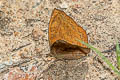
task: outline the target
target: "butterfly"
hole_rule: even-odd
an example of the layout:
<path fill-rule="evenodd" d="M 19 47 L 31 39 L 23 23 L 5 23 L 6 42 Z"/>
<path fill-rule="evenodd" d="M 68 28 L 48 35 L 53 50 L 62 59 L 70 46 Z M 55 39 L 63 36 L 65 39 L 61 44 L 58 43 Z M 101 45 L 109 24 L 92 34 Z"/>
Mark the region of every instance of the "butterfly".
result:
<path fill-rule="evenodd" d="M 87 55 L 90 51 L 90 49 L 86 46 L 82 44 L 75 39 L 77 39 L 81 40 L 87 43 L 88 43 L 88 37 L 85 30 L 80 26 L 69 16 L 63 11 L 60 10 L 55 8 L 52 13 L 49 24 L 49 28 L 48 35 L 49 39 L 50 51 L 50 55 L 51 55 L 58 59 L 78 59 L 82 57 Z"/>

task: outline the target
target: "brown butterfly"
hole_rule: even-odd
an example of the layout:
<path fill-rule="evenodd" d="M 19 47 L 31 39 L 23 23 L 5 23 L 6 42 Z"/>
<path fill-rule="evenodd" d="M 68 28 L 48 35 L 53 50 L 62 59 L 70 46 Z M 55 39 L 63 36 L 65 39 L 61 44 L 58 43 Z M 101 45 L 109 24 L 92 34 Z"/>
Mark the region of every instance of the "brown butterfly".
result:
<path fill-rule="evenodd" d="M 82 44 L 75 39 L 77 39 L 81 40 L 87 43 L 88 43 L 88 38 L 86 32 L 81 26 L 77 25 L 77 23 L 70 17 L 64 12 L 60 10 L 56 9 L 54 9 L 52 13 L 51 18 L 49 24 L 49 36 L 50 52 L 51 52 L 50 55 L 51 55 L 58 59 L 78 59 L 84 56 L 90 52 L 90 49 L 86 46 Z"/>

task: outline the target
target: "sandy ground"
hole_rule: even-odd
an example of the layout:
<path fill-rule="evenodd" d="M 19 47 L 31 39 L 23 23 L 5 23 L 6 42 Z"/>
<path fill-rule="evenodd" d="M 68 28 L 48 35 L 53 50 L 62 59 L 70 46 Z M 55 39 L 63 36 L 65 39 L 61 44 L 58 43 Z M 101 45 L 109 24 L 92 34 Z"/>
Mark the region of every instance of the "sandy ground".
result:
<path fill-rule="evenodd" d="M 82 59 L 69 61 L 70 60 L 62 61 L 54 61 L 54 59 L 50 57 L 45 57 L 47 56 L 45 55 L 50 53 L 49 47 L 48 32 L 48 25 L 51 15 L 53 9 L 56 8 L 62 10 L 68 15 L 71 17 L 80 25 L 86 30 L 89 38 L 89 43 L 93 45 L 95 47 L 102 51 L 110 49 L 116 44 L 116 40 L 120 41 L 120 1 L 118 0 L 0 0 L 0 80 L 117 80 L 117 77 L 110 68 L 106 65 L 101 58 L 92 51 L 89 54 L 89 55 Z M 117 68 L 116 62 L 116 58 L 115 51 L 110 51 L 112 52 L 104 53 L 104 54 Z"/>

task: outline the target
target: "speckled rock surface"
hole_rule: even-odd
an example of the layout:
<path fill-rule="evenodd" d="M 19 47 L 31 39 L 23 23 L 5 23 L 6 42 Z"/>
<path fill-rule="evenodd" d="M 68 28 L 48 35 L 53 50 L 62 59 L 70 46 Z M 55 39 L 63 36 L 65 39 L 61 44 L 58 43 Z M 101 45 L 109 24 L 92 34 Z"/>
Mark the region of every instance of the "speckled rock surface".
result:
<path fill-rule="evenodd" d="M 88 64 L 84 59 L 84 61 L 80 59 L 78 60 L 68 60 L 60 61 L 62 60 L 56 61 L 52 64 L 51 65 L 48 69 L 48 70 L 44 72 L 44 79 L 47 80 L 47 79 L 54 80 L 85 80 L 85 77 L 88 71 Z"/>
<path fill-rule="evenodd" d="M 103 61 L 103 60 L 92 51 L 90 53 L 85 59 L 81 61 L 81 59 L 72 61 L 54 61 L 54 59 L 50 57 L 45 57 L 47 56 L 45 55 L 50 53 L 49 47 L 48 34 L 48 26 L 52 10 L 55 8 L 62 10 L 68 15 L 71 17 L 80 25 L 86 30 L 89 38 L 89 43 L 100 50 L 101 51 L 107 50 L 111 48 L 116 44 L 116 40 L 120 41 L 120 1 L 118 0 L 0 0 L 0 80 L 117 80 L 117 77 L 113 72 Z M 117 68 L 116 62 L 116 58 L 115 51 L 112 51 L 108 53 L 104 53 L 104 54 Z M 52 66 L 54 67 L 49 67 Z M 55 76 L 58 75 L 60 76 Z"/>

